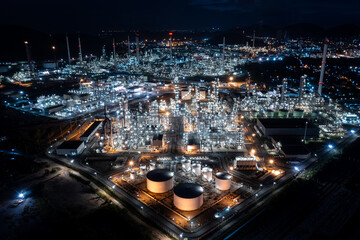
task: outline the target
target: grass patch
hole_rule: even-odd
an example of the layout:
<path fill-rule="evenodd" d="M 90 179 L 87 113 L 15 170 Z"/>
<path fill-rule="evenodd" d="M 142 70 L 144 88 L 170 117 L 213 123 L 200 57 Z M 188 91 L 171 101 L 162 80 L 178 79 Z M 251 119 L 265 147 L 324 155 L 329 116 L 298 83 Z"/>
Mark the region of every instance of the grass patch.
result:
<path fill-rule="evenodd" d="M 56 173 L 62 169 L 59 167 L 55 167 L 53 168 L 52 168 L 50 172 L 51 174 Z"/>
<path fill-rule="evenodd" d="M 76 180 L 81 183 L 85 185 L 90 185 L 90 181 L 87 180 L 77 175 L 70 172 L 69 175 Z"/>

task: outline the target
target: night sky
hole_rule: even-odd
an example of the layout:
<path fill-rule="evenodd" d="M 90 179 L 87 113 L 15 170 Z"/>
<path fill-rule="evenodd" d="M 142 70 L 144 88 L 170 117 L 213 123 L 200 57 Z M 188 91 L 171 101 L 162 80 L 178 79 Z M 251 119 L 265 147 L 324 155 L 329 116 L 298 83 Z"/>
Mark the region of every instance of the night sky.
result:
<path fill-rule="evenodd" d="M 91 0 L 84 1 L 64 0 L 37 0 L 33 1 L 23 0 L 9 0 L 1 2 L 2 10 L 0 16 L 1 24 L 16 24 L 23 25 L 44 31 L 55 32 L 74 32 L 78 31 L 95 33 L 103 29 L 107 30 L 112 29 L 146 29 L 151 30 L 174 29 L 204 29 L 212 27 L 229 28 L 239 26 L 247 26 L 257 24 L 265 24 L 280 27 L 286 25 L 305 22 L 318 24 L 323 27 L 349 23 L 360 24 L 360 1 L 352 0 L 274 0 L 145 0 L 112 1 L 106 0 L 95 1 Z"/>

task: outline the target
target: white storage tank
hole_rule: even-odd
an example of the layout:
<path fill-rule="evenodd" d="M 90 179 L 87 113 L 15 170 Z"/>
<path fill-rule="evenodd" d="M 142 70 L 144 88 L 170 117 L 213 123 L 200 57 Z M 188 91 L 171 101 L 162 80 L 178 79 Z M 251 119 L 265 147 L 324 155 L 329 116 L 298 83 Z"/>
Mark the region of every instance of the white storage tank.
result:
<path fill-rule="evenodd" d="M 202 206 L 203 202 L 203 189 L 200 185 L 192 183 L 181 183 L 174 187 L 174 205 L 179 209 L 185 211 L 192 211 L 198 209 Z"/>
<path fill-rule="evenodd" d="M 156 170 L 149 171 L 147 174 L 147 189 L 152 192 L 157 193 L 164 193 L 171 190 L 173 187 L 173 181 L 174 173 L 168 170 L 164 169 L 154 169 Z"/>
<path fill-rule="evenodd" d="M 150 172 L 151 171 L 156 169 L 156 163 L 155 162 L 151 162 L 149 168 Z"/>
<path fill-rule="evenodd" d="M 130 170 L 130 179 L 133 180 L 135 179 L 136 175 L 136 171 L 132 170 L 131 172 Z"/>
<path fill-rule="evenodd" d="M 225 172 L 219 172 L 215 174 L 215 185 L 217 189 L 224 191 L 229 190 L 231 186 L 231 180 L 232 176 L 229 174 Z"/>
<path fill-rule="evenodd" d="M 202 170 L 203 178 L 205 181 L 209 181 L 209 183 L 212 179 L 212 170 L 213 172 L 212 168 L 206 167 L 205 166 Z"/>
<path fill-rule="evenodd" d="M 140 167 L 140 174 L 143 175 L 146 173 L 146 165 L 140 165 L 139 169 Z"/>
<path fill-rule="evenodd" d="M 191 170 L 191 160 L 185 159 L 181 161 L 183 170 L 187 172 Z"/>
<path fill-rule="evenodd" d="M 192 172 L 197 176 L 201 176 L 201 164 L 192 164 Z"/>

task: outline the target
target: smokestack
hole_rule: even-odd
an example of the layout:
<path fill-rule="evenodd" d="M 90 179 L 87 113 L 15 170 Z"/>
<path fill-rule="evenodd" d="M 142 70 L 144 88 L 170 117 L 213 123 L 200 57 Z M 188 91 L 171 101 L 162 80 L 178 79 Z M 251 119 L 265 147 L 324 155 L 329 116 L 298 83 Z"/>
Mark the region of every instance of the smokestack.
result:
<path fill-rule="evenodd" d="M 174 33 L 170 32 L 169 34 L 170 38 L 170 43 L 169 41 L 170 49 L 170 63 L 172 64 L 173 63 L 172 50 L 172 34 Z"/>
<path fill-rule="evenodd" d="M 304 91 L 304 89 L 306 85 L 306 81 L 307 75 L 303 75 L 300 79 L 299 93 L 299 97 L 298 99 L 300 105 L 303 97 Z"/>
<path fill-rule="evenodd" d="M 30 52 L 28 44 L 29 44 L 28 41 L 26 41 L 24 42 L 25 46 L 26 52 L 29 68 L 29 70 L 32 77 L 34 71 L 31 59 Z"/>
<path fill-rule="evenodd" d="M 78 40 L 79 46 L 78 44 L 79 48 L 79 60 L 81 64 L 83 61 L 82 55 L 82 51 L 81 44 L 80 35 L 78 36 Z"/>
<path fill-rule="evenodd" d="M 253 46 L 251 47 L 255 48 L 255 31 L 254 29 L 253 36 Z"/>
<path fill-rule="evenodd" d="M 222 58 L 222 70 L 224 70 L 224 66 L 225 62 L 224 64 L 225 54 L 225 37 L 223 37 L 223 43 Z"/>
<path fill-rule="evenodd" d="M 68 61 L 69 66 L 71 63 L 70 46 L 69 48 L 69 45 L 68 36 L 66 32 L 66 41 L 67 47 Z"/>
<path fill-rule="evenodd" d="M 116 60 L 116 54 L 115 43 L 115 39 L 113 36 L 113 57 L 114 63 Z"/>
<path fill-rule="evenodd" d="M 130 59 L 131 53 L 131 47 L 130 42 L 130 38 L 128 35 L 128 55 Z"/>
<path fill-rule="evenodd" d="M 326 61 L 326 59 L 328 44 L 329 40 L 327 39 L 325 39 L 324 49 L 323 52 L 322 61 L 321 72 L 319 81 L 318 92 L 319 96 L 323 95 L 322 94 L 322 86 L 324 83 L 323 81 L 324 77 Z"/>
<path fill-rule="evenodd" d="M 139 49 L 139 35 L 137 32 L 136 37 L 136 56 L 138 63 L 140 62 Z"/>
<path fill-rule="evenodd" d="M 281 98 L 281 102 L 284 102 L 285 98 L 286 91 L 287 87 L 287 78 L 283 78 L 282 85 Z"/>

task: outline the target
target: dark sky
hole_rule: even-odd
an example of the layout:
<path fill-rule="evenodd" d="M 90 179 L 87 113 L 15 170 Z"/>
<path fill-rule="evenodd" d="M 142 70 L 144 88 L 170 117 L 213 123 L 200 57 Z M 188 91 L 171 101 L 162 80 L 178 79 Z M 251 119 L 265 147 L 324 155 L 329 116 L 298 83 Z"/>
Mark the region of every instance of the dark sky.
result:
<path fill-rule="evenodd" d="M 360 24 L 360 0 L 257 0 L 132 0 L 125 1 L 121 0 L 79 0 L 4 0 L 1 5 L 0 23 L 5 24 L 19 24 L 50 32 L 97 32 L 102 29 L 147 29 L 151 30 L 172 29 L 203 29 L 211 27 L 228 28 L 238 26 L 246 26 L 256 24 L 266 24 L 276 26 L 282 26 L 302 22 L 314 23 L 324 27 L 348 23 Z"/>

